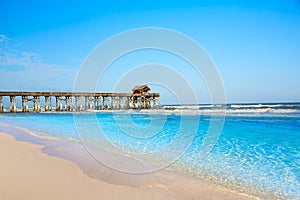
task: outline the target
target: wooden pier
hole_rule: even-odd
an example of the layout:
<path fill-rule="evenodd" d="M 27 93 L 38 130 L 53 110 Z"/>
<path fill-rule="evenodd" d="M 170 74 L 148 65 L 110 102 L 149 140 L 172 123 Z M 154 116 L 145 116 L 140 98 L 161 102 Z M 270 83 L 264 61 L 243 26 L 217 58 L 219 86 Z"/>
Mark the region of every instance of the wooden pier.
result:
<path fill-rule="evenodd" d="M 78 92 L 28 92 L 0 91 L 0 112 L 6 112 L 3 105 L 3 98 L 9 97 L 9 111 L 14 113 L 18 111 L 25 112 L 39 112 L 62 111 L 74 112 L 78 111 L 97 110 L 115 110 L 138 109 L 155 109 L 160 107 L 160 93 L 147 93 L 151 89 L 147 86 L 143 85 L 141 86 L 137 86 L 134 88 L 132 93 L 100 93 Z M 17 98 L 21 99 L 21 109 L 18 110 L 17 105 Z M 41 99 L 43 103 L 43 107 L 41 103 Z"/>

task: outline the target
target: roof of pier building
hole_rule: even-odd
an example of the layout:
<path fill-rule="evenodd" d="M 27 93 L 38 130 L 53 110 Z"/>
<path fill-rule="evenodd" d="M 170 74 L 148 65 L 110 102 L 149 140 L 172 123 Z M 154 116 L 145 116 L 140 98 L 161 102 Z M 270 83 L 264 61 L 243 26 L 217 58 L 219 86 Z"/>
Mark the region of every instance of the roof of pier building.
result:
<path fill-rule="evenodd" d="M 132 90 L 134 94 L 139 93 L 145 93 L 151 90 L 147 85 L 142 85 L 138 86 L 135 86 Z"/>

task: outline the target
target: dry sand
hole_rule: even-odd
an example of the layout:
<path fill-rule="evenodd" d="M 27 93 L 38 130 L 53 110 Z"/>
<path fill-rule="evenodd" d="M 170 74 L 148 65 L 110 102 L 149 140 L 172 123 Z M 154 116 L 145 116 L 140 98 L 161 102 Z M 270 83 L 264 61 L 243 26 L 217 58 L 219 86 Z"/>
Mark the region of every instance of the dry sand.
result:
<path fill-rule="evenodd" d="M 41 153 L 41 146 L 34 145 L 29 143 L 21 142 L 16 141 L 12 136 L 0 133 L 0 156 L 1 160 L 0 169 L 0 200 L 36 200 L 42 200 L 64 199 L 81 200 L 85 199 L 89 200 L 96 199 L 138 199 L 173 199 L 171 194 L 166 190 L 159 188 L 135 188 L 126 186 L 114 185 L 99 181 L 91 178 L 82 172 L 78 166 L 68 161 Z"/>
<path fill-rule="evenodd" d="M 135 187 L 123 185 L 115 185 L 96 179 L 91 178 L 86 174 L 73 162 L 59 158 L 50 156 L 41 152 L 42 145 L 35 145 L 30 143 L 17 141 L 12 136 L 0 132 L 0 156 L 1 160 L 0 169 L 0 200 L 29 200 L 41 199 L 45 200 L 49 199 L 80 200 L 84 199 L 89 200 L 98 199 L 120 199 L 124 200 L 128 199 L 132 200 L 137 199 L 161 199 L 165 200 L 172 199 L 211 199 L 215 200 L 222 199 L 234 199 L 238 200 L 243 199 L 254 199 L 251 197 L 237 193 L 214 185 L 206 184 L 205 182 L 191 181 L 190 179 L 182 177 L 179 181 L 171 181 L 168 187 L 160 185 L 153 185 L 150 187 Z"/>

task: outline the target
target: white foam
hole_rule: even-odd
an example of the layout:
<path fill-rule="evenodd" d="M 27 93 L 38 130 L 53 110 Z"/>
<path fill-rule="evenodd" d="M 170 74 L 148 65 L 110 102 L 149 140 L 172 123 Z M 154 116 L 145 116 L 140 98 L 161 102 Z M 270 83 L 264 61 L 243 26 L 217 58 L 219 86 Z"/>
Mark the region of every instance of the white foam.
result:
<path fill-rule="evenodd" d="M 285 106 L 287 105 L 280 104 L 276 104 L 272 105 L 268 104 L 257 104 L 243 105 L 239 105 L 235 104 L 237 105 L 232 105 L 227 107 L 226 105 L 205 105 L 206 107 L 201 106 L 197 105 L 192 106 L 163 106 L 164 110 L 159 110 L 160 113 L 165 114 L 177 114 L 204 115 L 215 115 L 222 114 L 226 113 L 226 115 L 244 115 L 248 114 L 257 115 L 264 115 L 287 114 L 299 114 L 300 112 L 299 110 L 295 109 L 287 109 L 289 108 L 284 109 L 276 108 L 279 107 Z M 230 109 L 232 108 L 239 108 L 237 109 Z"/>
<path fill-rule="evenodd" d="M 262 108 L 266 107 L 273 108 L 285 106 L 289 106 L 291 105 L 277 104 L 242 104 L 244 105 L 238 104 L 233 104 L 229 106 L 232 108 Z"/>

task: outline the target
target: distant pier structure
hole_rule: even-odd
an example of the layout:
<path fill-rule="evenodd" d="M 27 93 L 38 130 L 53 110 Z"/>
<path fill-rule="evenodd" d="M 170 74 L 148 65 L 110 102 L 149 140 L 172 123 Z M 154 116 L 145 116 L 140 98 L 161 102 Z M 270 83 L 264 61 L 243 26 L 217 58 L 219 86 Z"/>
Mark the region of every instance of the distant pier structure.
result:
<path fill-rule="evenodd" d="M 0 112 L 6 112 L 3 105 L 3 99 L 9 97 L 9 111 L 14 113 L 18 111 L 25 112 L 39 112 L 62 111 L 67 111 L 74 112 L 79 111 L 96 110 L 115 110 L 138 109 L 156 109 L 160 107 L 160 93 L 149 93 L 150 89 L 147 85 L 141 85 L 133 88 L 131 93 L 104 93 L 76 92 L 28 92 L 0 91 Z M 21 109 L 17 109 L 17 101 L 21 103 Z"/>

